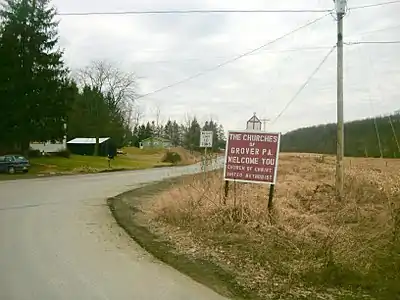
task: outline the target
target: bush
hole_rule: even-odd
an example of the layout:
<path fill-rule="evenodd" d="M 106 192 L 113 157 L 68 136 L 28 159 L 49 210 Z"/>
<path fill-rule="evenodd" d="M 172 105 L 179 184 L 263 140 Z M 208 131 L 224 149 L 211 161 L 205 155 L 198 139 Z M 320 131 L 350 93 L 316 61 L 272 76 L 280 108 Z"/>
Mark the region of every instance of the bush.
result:
<path fill-rule="evenodd" d="M 166 162 L 176 164 L 182 160 L 181 156 L 178 153 L 174 152 L 167 152 L 164 157 L 163 156 L 162 162 Z"/>
<path fill-rule="evenodd" d="M 41 157 L 42 155 L 41 151 L 39 150 L 29 149 L 28 153 L 28 157 L 30 158 L 34 158 Z"/>
<path fill-rule="evenodd" d="M 66 150 L 61 150 L 57 152 L 56 152 L 52 155 L 58 157 L 69 158 L 71 154 L 71 153 L 69 149 L 64 149 Z"/>

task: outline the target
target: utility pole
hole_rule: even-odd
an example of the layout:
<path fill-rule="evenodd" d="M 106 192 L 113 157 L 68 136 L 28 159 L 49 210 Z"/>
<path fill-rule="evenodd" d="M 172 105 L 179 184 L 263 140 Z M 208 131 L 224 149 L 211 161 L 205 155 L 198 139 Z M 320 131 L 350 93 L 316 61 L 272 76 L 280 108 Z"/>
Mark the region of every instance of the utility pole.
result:
<path fill-rule="evenodd" d="M 264 119 L 266 118 L 260 120 L 263 124 L 263 131 L 266 131 L 266 123 L 270 121 L 270 119 Z"/>
<path fill-rule="evenodd" d="M 345 15 L 347 6 L 347 0 L 335 0 L 335 5 L 337 17 L 337 146 L 336 169 L 336 191 L 338 199 L 343 199 L 344 193 L 344 166 L 343 162 L 344 156 L 344 138 L 343 93 L 343 19 Z"/>

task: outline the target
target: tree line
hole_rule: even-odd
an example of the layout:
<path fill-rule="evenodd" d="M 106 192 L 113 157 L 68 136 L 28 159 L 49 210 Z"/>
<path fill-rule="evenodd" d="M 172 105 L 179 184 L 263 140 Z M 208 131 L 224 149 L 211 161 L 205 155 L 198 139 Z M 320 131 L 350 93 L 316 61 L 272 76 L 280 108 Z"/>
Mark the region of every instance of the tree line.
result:
<path fill-rule="evenodd" d="M 58 46 L 58 23 L 55 19 L 56 11 L 49 0 L 5 0 L 0 9 L 0 97 L 2 107 L 0 111 L 0 150 L 27 152 L 31 141 L 53 141 L 60 140 L 66 135 L 70 138 L 81 136 L 98 138 L 105 135 L 113 136 L 120 145 L 129 129 L 130 105 L 134 101 L 136 82 L 133 74 L 123 72 L 109 63 L 102 61 L 93 62 L 86 67 L 73 73 L 68 69 L 63 59 L 63 52 Z"/>
<path fill-rule="evenodd" d="M 131 144 L 138 147 L 140 142 L 148 138 L 155 137 L 166 139 L 170 141 L 174 147 L 181 146 L 187 149 L 194 150 L 200 150 L 200 135 L 202 130 L 207 131 L 213 131 L 213 144 L 212 149 L 216 151 L 225 147 L 226 140 L 223 126 L 214 120 L 205 121 L 203 125 L 200 124 L 196 117 L 189 118 L 184 122 L 181 123 L 175 120 L 169 120 L 164 124 L 154 121 L 148 122 L 145 124 L 135 125 L 132 132 L 131 140 Z"/>
<path fill-rule="evenodd" d="M 0 11 L 0 152 L 18 151 L 23 152 L 28 151 L 30 142 L 59 141 L 65 136 L 69 139 L 77 137 L 93 137 L 97 140 L 95 154 L 98 150 L 99 137 L 111 137 L 118 147 L 131 143 L 137 145 L 137 139 L 148 137 L 150 130 L 144 131 L 142 126 L 137 125 L 140 117 L 133 107 L 137 89 L 137 80 L 134 73 L 124 71 L 107 61 L 93 61 L 81 69 L 71 71 L 64 61 L 64 54 L 58 43 L 58 23 L 56 19 L 56 10 L 51 4 L 50 0 L 3 0 Z M 193 119 L 191 126 L 186 126 L 186 133 L 181 125 L 172 122 L 163 126 L 173 128 L 158 134 L 170 138 L 178 145 L 196 145 L 198 131 L 197 120 Z M 179 141 L 176 135 L 179 131 Z"/>
<path fill-rule="evenodd" d="M 396 112 L 390 115 L 354 121 L 345 123 L 344 130 L 345 137 L 344 141 L 345 155 L 355 157 L 377 157 L 400 158 L 400 113 Z M 285 152 L 304 152 L 311 153 L 336 154 L 336 124 L 327 124 L 298 129 L 290 132 L 282 136 L 281 146 L 281 150 Z"/>

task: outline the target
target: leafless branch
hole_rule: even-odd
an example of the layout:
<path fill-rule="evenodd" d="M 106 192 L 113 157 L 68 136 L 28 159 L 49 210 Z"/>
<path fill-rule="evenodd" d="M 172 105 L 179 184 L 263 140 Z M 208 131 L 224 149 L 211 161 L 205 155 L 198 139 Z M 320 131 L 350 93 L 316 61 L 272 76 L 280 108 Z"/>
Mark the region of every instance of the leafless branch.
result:
<path fill-rule="evenodd" d="M 101 60 L 94 60 L 87 66 L 77 71 L 76 76 L 78 83 L 81 87 L 88 86 L 100 92 L 106 97 L 109 107 L 112 108 L 112 112 L 118 115 L 125 116 L 127 122 L 132 122 L 129 118 L 136 95 L 137 83 L 135 74 L 129 72 L 125 72 L 118 68 L 110 62 Z"/>
<path fill-rule="evenodd" d="M 137 82 L 135 74 L 123 71 L 116 67 L 108 61 L 97 60 L 93 61 L 86 67 L 78 70 L 77 75 L 78 84 L 89 86 L 110 97 L 110 101 L 121 110 L 126 108 L 127 105 L 132 105 L 136 97 Z"/>

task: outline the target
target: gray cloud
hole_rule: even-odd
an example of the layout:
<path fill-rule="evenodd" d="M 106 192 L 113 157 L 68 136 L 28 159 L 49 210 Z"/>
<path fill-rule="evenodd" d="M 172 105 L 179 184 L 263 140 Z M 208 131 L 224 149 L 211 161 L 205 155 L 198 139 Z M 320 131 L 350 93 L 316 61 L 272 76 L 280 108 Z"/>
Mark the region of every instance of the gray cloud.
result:
<path fill-rule="evenodd" d="M 322 15 L 317 13 L 289 14 L 264 14 L 160 15 L 96 16 L 61 17 L 60 28 L 61 44 L 66 50 L 66 61 L 72 69 L 84 66 L 92 59 L 106 59 L 114 61 L 127 70 L 136 72 L 139 78 L 140 93 L 147 93 L 191 76 L 268 42 L 293 29 Z M 329 16 L 318 23 L 247 57 L 185 83 L 141 99 L 138 103 L 145 108 L 147 119 L 153 118 L 156 106 L 160 107 L 164 118 L 183 118 L 186 113 L 197 116 L 201 119 L 212 116 L 222 122 L 227 129 L 244 128 L 246 120 L 256 111 L 262 117 L 275 118 L 330 49 L 324 49 L 335 44 L 336 26 L 334 19 Z M 396 86 L 400 79 L 400 45 L 361 45 L 345 46 L 345 119 L 350 120 L 398 110 L 399 93 Z M 117 0 L 112 1 L 98 0 L 55 0 L 54 4 L 61 12 L 186 9 L 270 9 L 333 8 L 332 0 L 290 0 L 271 3 L 261 0 L 247 2 L 236 0 L 213 1 L 209 0 L 165 0 L 139 1 Z M 303 126 L 336 121 L 336 53 L 334 52 L 316 76 L 271 129 L 285 131 Z M 345 41 L 390 40 L 400 40 L 400 4 L 381 7 L 350 11 L 345 20 Z M 350 1 L 349 6 L 379 3 L 379 0 Z M 305 47 L 323 47 L 320 49 L 297 49 Z"/>

